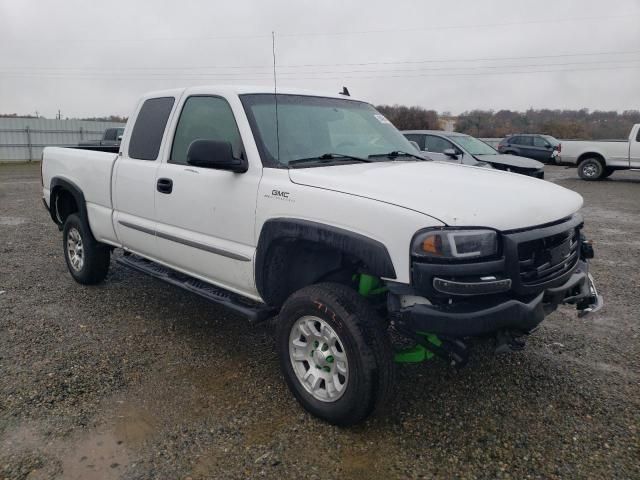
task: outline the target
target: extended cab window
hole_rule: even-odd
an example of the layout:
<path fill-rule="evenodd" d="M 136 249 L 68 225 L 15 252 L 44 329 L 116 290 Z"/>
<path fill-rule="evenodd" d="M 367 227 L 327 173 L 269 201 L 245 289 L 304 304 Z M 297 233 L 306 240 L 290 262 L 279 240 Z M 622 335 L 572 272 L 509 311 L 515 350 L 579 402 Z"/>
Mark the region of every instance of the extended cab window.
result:
<path fill-rule="evenodd" d="M 427 151 L 434 153 L 443 153 L 447 149 L 454 148 L 453 144 L 447 140 L 440 137 L 428 135 L 425 138 L 425 146 Z"/>
<path fill-rule="evenodd" d="M 130 158 L 144 160 L 156 160 L 158 156 L 167 121 L 175 101 L 174 97 L 160 97 L 146 100 L 142 106 L 138 114 L 131 136 L 128 152 Z"/>
<path fill-rule="evenodd" d="M 234 157 L 241 158 L 243 149 L 240 134 L 232 111 L 227 101 L 219 97 L 201 96 L 192 96 L 186 100 L 176 129 L 169 162 L 177 164 L 187 164 L 187 155 L 189 147 L 194 140 L 205 140 L 228 141 L 232 146 Z"/>

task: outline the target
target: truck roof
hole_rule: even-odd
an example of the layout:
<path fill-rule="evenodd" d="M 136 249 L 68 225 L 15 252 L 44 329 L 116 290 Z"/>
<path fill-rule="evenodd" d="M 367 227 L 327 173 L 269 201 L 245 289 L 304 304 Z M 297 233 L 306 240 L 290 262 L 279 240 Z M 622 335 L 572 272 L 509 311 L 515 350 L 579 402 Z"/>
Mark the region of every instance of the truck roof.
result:
<path fill-rule="evenodd" d="M 274 93 L 274 86 L 272 84 L 259 86 L 243 85 L 205 85 L 164 90 L 149 92 L 143 95 L 143 98 L 151 98 L 167 96 L 179 96 L 184 93 L 191 94 L 214 94 L 226 96 L 231 95 L 256 94 L 270 94 Z M 325 91 L 318 91 L 287 87 L 277 87 L 277 94 L 302 95 L 335 98 L 362 101 L 364 100 L 336 93 L 329 93 Z"/>

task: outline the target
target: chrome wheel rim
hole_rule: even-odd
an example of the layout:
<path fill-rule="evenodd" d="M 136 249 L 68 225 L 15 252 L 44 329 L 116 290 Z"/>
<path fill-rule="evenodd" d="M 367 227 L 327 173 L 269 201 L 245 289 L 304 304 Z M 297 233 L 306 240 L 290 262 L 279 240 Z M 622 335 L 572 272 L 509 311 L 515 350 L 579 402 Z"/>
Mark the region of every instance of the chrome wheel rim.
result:
<path fill-rule="evenodd" d="M 67 253 L 70 264 L 75 271 L 80 271 L 84 264 L 84 252 L 82 238 L 79 232 L 76 228 L 71 228 L 68 233 L 67 238 Z"/>
<path fill-rule="evenodd" d="M 348 384 L 349 374 L 349 366 L 344 344 L 330 325 L 321 318 L 314 316 L 304 316 L 296 321 L 291 330 L 289 341 L 289 352 L 291 364 L 298 380 L 307 392 L 317 400 L 325 402 L 334 402 L 341 398 L 345 391 Z"/>
<path fill-rule="evenodd" d="M 594 177 L 598 174 L 598 170 L 596 166 L 592 164 L 588 164 L 583 167 L 583 174 L 587 177 Z"/>

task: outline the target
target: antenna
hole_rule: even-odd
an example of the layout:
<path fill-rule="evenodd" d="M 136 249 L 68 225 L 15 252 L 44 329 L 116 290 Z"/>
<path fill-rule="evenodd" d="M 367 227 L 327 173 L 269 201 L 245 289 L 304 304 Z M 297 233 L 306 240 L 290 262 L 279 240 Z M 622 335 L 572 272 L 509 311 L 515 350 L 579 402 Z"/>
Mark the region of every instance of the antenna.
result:
<path fill-rule="evenodd" d="M 276 32 L 272 31 L 272 45 L 273 67 L 274 93 L 276 129 L 277 156 L 278 164 L 280 161 L 280 153 L 279 132 L 278 109 L 277 83 L 276 64 L 275 41 L 275 33 Z"/>

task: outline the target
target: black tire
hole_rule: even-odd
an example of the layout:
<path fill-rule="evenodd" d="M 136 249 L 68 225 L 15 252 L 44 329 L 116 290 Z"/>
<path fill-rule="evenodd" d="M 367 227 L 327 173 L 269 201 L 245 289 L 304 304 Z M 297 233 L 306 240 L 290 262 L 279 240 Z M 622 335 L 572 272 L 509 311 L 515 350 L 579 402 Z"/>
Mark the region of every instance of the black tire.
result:
<path fill-rule="evenodd" d="M 78 214 L 71 214 L 66 219 L 63 230 L 63 252 L 69 271 L 74 279 L 79 283 L 86 285 L 93 285 L 102 282 L 106 276 L 108 272 L 110 261 L 110 250 L 107 246 L 96 241 L 85 221 L 84 222 Z M 81 249 L 81 263 L 79 262 L 78 257 L 73 255 Z M 72 251 L 70 244 L 75 245 L 75 250 Z M 79 248 L 78 250 L 77 236 L 80 240 Z"/>
<path fill-rule="evenodd" d="M 385 323 L 366 300 L 352 289 L 344 285 L 331 283 L 324 283 L 306 287 L 292 294 L 285 303 L 279 315 L 276 330 L 277 349 L 283 374 L 290 389 L 296 398 L 307 411 L 330 423 L 341 426 L 349 426 L 362 421 L 375 411 L 389 405 L 392 397 L 395 373 L 392 348 Z M 348 378 L 341 397 L 332 401 L 325 401 L 315 398 L 303 385 L 296 372 L 289 348 L 290 336 L 297 322 L 305 316 L 317 317 L 330 326 L 340 339 L 348 362 Z M 309 370 L 316 367 L 308 365 Z"/>
<path fill-rule="evenodd" d="M 588 181 L 593 181 L 602 179 L 605 171 L 605 167 L 600 159 L 592 157 L 582 160 L 578 166 L 578 173 L 581 179 Z"/>
<path fill-rule="evenodd" d="M 610 167 L 605 167 L 604 172 L 602 178 L 607 178 L 612 175 L 615 171 L 615 169 Z"/>

